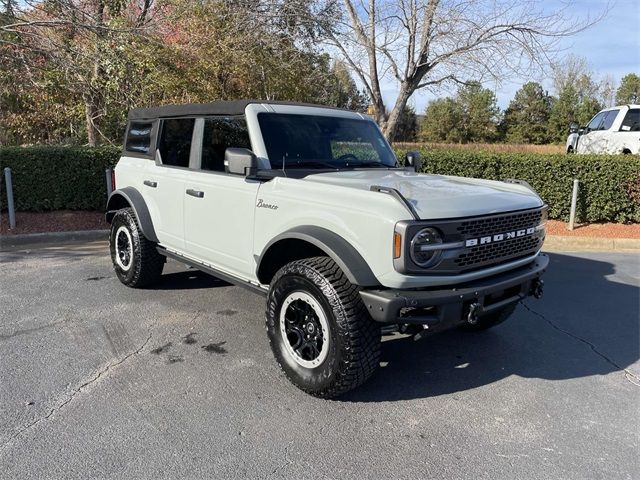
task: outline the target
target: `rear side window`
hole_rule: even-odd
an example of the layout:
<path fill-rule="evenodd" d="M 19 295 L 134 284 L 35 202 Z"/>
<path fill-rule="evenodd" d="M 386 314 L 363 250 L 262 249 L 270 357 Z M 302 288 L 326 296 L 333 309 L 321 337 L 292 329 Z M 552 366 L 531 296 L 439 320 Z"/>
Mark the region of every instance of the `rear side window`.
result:
<path fill-rule="evenodd" d="M 204 120 L 201 169 L 204 170 L 225 172 L 224 159 L 226 149 L 230 147 L 237 148 L 251 148 L 247 126 L 245 119 L 237 117 L 211 117 Z"/>
<path fill-rule="evenodd" d="M 613 124 L 619 112 L 619 108 L 615 110 L 611 110 L 607 112 L 605 112 L 605 114 L 601 128 L 601 130 L 608 130 Z"/>
<path fill-rule="evenodd" d="M 148 154 L 150 149 L 151 140 L 152 122 L 131 122 L 127 134 L 125 145 L 125 151 L 141 154 Z"/>
<path fill-rule="evenodd" d="M 622 131 L 631 131 L 635 132 L 640 131 L 640 109 L 630 109 L 625 116 L 620 129 Z"/>
<path fill-rule="evenodd" d="M 195 119 L 168 119 L 163 121 L 160 137 L 159 147 L 162 163 L 164 165 L 183 167 L 189 167 L 189 163 L 192 139 Z"/>

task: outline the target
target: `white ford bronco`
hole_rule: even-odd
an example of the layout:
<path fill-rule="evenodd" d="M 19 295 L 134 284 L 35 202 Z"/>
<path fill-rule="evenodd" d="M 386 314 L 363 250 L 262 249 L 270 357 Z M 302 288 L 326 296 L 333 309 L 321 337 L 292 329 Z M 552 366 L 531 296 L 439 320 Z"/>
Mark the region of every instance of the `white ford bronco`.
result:
<path fill-rule="evenodd" d="M 116 189 L 108 199 L 107 220 L 111 223 L 110 250 L 115 271 L 122 284 L 140 288 L 158 280 L 168 257 L 266 296 L 266 327 L 273 353 L 289 380 L 307 393 L 326 398 L 339 395 L 363 383 L 379 366 L 381 333 L 395 331 L 419 337 L 453 327 L 482 331 L 506 320 L 524 297 L 542 295 L 542 276 L 549 259 L 541 253 L 547 208 L 527 183 L 509 179 L 503 182 L 416 173 L 420 158 L 414 153 L 407 154 L 402 167 L 375 123 L 365 115 L 339 109 L 281 102 L 235 101 L 131 110 L 122 154 L 115 170 Z"/>
<path fill-rule="evenodd" d="M 581 128 L 577 123 L 571 124 L 566 144 L 566 153 L 595 154 L 640 154 L 640 105 L 623 105 L 603 110 L 594 116 L 586 126 Z"/>

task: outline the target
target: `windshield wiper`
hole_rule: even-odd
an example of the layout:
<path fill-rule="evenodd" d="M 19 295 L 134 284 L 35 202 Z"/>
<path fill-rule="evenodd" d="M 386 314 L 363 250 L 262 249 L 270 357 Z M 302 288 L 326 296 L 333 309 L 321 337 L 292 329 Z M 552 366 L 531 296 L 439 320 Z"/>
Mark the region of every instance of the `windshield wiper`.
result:
<path fill-rule="evenodd" d="M 367 167 L 388 168 L 394 168 L 381 162 L 373 161 L 362 161 L 358 160 L 358 163 L 356 163 L 350 164 L 353 162 L 348 162 L 348 167 Z"/>
<path fill-rule="evenodd" d="M 335 165 L 328 162 L 311 160 L 307 161 L 298 162 L 293 164 L 285 164 L 284 169 L 294 168 L 303 168 L 311 166 L 328 168 L 336 171 L 339 167 Z"/>

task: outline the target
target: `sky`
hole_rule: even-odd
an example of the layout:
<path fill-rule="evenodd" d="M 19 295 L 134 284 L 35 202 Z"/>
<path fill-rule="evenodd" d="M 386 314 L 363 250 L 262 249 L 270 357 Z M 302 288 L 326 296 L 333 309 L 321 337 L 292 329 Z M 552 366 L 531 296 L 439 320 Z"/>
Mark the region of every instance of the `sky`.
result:
<path fill-rule="evenodd" d="M 575 3 L 581 7 L 576 14 L 582 15 L 590 11 L 594 16 L 610 3 L 610 10 L 605 18 L 595 25 L 584 31 L 562 40 L 562 56 L 571 54 L 586 58 L 596 79 L 601 79 L 608 75 L 612 76 L 617 85 L 622 77 L 628 73 L 640 74 L 640 0 L 583 0 Z M 523 78 L 523 77 L 504 82 L 499 86 L 492 84 L 483 85 L 495 91 L 499 106 L 504 109 L 520 87 L 528 81 L 539 81 L 552 93 L 551 81 L 548 77 Z M 423 113 L 429 100 L 451 94 L 451 92 L 443 91 L 436 94 L 424 91 L 415 92 L 409 102 L 419 114 Z M 391 107 L 396 96 L 397 87 L 393 82 L 385 81 L 382 86 L 385 103 Z M 552 9 L 560 0 L 544 0 Z"/>

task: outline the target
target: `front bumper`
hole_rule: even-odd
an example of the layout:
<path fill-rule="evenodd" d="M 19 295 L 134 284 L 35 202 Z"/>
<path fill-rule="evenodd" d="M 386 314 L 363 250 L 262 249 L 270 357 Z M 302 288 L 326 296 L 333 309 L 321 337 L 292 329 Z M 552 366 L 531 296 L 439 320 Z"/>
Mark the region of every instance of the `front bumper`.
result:
<path fill-rule="evenodd" d="M 533 294 L 533 290 L 540 285 L 540 278 L 550 262 L 546 255 L 540 253 L 532 262 L 519 268 L 483 279 L 443 289 L 433 288 L 408 290 L 386 289 L 374 289 L 362 290 L 360 294 L 372 318 L 378 322 L 392 324 L 418 324 L 427 325 L 431 331 L 443 330 L 466 322 L 470 308 L 475 316 L 482 316 L 514 304 L 526 297 Z"/>

